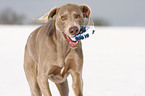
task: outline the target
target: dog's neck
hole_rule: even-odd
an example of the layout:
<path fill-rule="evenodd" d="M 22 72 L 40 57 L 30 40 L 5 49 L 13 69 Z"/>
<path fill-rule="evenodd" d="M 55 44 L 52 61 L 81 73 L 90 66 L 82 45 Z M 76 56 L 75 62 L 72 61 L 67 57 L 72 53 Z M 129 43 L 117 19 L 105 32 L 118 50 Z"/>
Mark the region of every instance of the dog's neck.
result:
<path fill-rule="evenodd" d="M 60 29 L 59 31 L 55 24 L 55 20 L 51 20 L 45 25 L 47 26 L 47 30 L 48 30 L 46 34 L 47 34 L 48 37 L 52 38 L 55 44 L 54 44 L 57 50 L 57 52 L 60 52 L 64 54 L 64 55 L 68 54 L 68 50 L 70 50 L 71 49 L 68 44 L 64 37 L 63 38 L 63 34 L 64 33 L 60 32 Z"/>
<path fill-rule="evenodd" d="M 62 32 L 61 32 L 57 30 L 56 31 L 56 39 L 57 37 L 56 44 L 58 49 L 56 50 L 60 52 L 60 50 L 62 54 L 63 53 L 65 57 L 71 49 L 68 44 L 66 40 L 64 38 Z"/>
<path fill-rule="evenodd" d="M 68 44 L 66 40 L 64 38 L 62 32 L 60 32 L 60 31 L 56 29 L 56 30 L 53 35 L 53 39 L 55 43 L 56 47 L 57 55 L 57 59 L 59 63 L 59 67 L 61 67 L 65 66 L 64 62 L 65 58 L 69 53 L 71 50 L 71 49 Z"/>

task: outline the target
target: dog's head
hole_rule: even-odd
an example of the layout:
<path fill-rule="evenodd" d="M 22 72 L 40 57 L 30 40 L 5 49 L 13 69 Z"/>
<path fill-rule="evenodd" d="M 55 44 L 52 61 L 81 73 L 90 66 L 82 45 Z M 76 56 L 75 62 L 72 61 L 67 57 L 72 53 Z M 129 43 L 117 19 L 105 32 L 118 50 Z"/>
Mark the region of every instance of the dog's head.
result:
<path fill-rule="evenodd" d="M 69 36 L 73 36 L 78 34 L 80 30 L 84 25 L 84 18 L 89 18 L 90 16 L 90 12 L 91 14 L 90 8 L 86 5 L 79 5 L 71 4 L 67 4 L 60 7 L 57 7 L 53 8 L 50 12 L 46 14 L 37 20 L 35 18 L 34 20 L 39 22 L 43 22 L 43 23 L 48 21 L 49 18 L 51 18 L 55 20 L 55 26 L 58 31 L 61 32 L 65 40 L 67 41 L 71 48 L 77 48 L 78 44 L 78 41 L 72 41 L 69 37 Z"/>

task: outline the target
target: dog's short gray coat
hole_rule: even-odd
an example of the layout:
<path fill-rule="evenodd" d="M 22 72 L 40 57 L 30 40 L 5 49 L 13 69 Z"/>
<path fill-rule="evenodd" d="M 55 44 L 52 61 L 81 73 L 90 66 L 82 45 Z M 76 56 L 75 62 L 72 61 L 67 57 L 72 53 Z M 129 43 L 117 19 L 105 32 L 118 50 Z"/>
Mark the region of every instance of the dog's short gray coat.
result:
<path fill-rule="evenodd" d="M 65 36 L 69 36 L 70 32 L 69 31 L 70 27 L 76 26 L 79 30 L 84 24 L 84 18 L 89 18 L 90 14 L 90 9 L 85 5 L 66 4 L 60 7 L 56 7 L 54 8 L 48 13 L 43 16 L 37 20 L 38 19 L 34 19 L 35 21 L 42 22 L 46 22 L 47 23 L 42 26 L 38 28 L 33 32 L 30 35 L 27 41 L 26 48 L 25 46 L 24 67 L 25 73 L 30 87 L 31 93 L 32 96 L 41 96 L 42 94 L 45 96 L 51 96 L 51 93 L 49 87 L 48 79 L 53 81 L 56 85 L 59 91 L 61 96 L 68 96 L 68 90 L 69 92 L 68 86 L 67 77 L 70 73 L 72 75 L 73 83 L 73 88 L 75 95 L 76 96 L 83 96 L 83 92 L 82 86 L 83 88 L 82 76 L 83 56 L 82 50 L 82 46 L 80 40 L 77 44 L 77 46 L 78 47 L 69 45 L 64 35 L 65 33 Z M 48 22 L 46 21 L 48 21 L 49 17 L 53 19 Z"/>

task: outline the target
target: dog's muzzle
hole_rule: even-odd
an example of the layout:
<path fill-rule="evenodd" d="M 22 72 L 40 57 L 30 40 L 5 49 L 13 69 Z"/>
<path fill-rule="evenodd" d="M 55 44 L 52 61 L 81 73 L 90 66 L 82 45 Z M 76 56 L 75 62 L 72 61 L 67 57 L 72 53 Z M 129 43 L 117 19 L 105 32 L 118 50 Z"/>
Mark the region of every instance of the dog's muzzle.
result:
<path fill-rule="evenodd" d="M 68 44 L 71 48 L 76 49 L 78 46 L 78 42 L 80 41 L 75 41 L 71 40 L 69 36 L 68 36 L 64 33 L 63 32 L 64 37 L 66 40 Z"/>

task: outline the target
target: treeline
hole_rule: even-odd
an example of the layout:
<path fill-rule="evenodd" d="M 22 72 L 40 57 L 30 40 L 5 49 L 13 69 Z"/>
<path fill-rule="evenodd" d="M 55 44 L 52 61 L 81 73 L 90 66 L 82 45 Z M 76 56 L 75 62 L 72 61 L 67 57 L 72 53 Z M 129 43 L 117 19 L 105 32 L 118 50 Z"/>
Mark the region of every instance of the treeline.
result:
<path fill-rule="evenodd" d="M 26 17 L 27 16 L 23 14 L 19 14 L 12 9 L 11 8 L 7 8 L 3 10 L 0 12 L 0 24 L 11 24 L 15 25 L 18 24 L 16 25 L 28 24 L 26 25 L 31 24 L 41 24 L 36 22 L 30 21 L 28 21 Z M 94 23 L 94 25 L 99 26 L 108 26 L 109 24 L 106 20 L 97 18 L 92 18 L 92 19 Z M 27 21 L 29 22 L 24 22 Z"/>
<path fill-rule="evenodd" d="M 23 24 L 24 23 L 23 20 L 25 19 L 25 15 L 16 13 L 15 11 L 10 8 L 9 8 L 2 10 L 0 13 L 0 24 Z"/>

